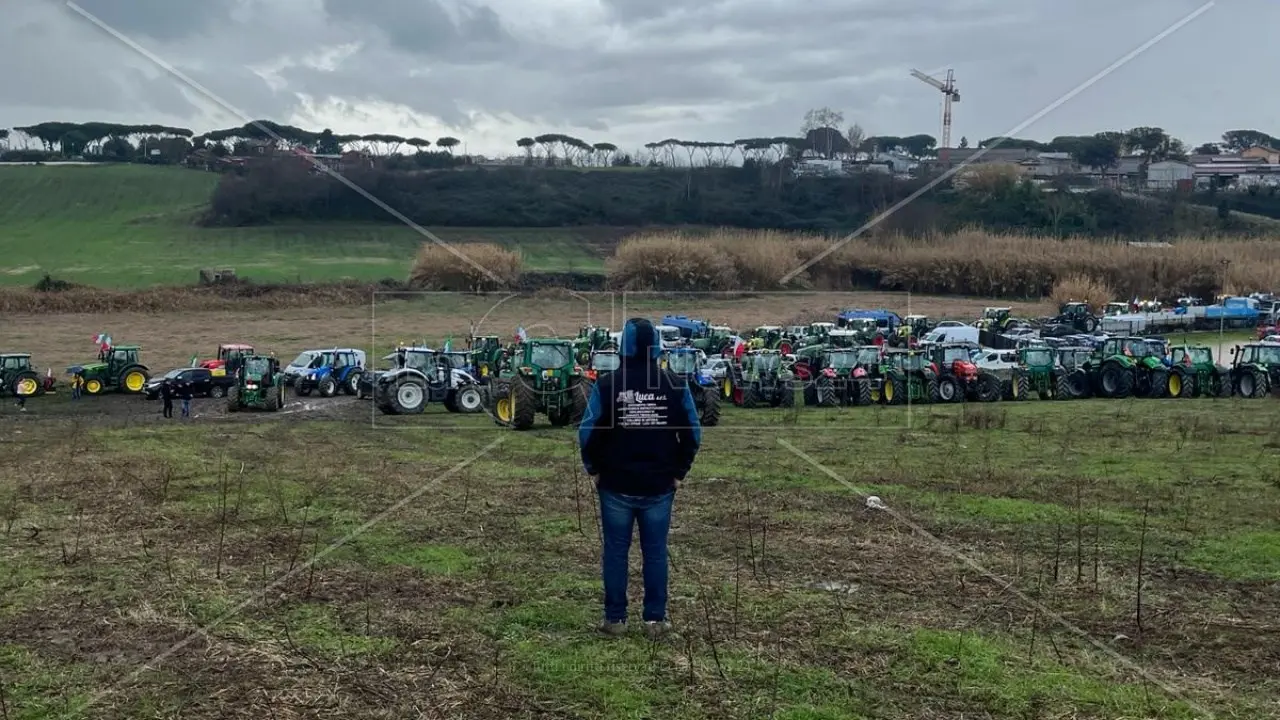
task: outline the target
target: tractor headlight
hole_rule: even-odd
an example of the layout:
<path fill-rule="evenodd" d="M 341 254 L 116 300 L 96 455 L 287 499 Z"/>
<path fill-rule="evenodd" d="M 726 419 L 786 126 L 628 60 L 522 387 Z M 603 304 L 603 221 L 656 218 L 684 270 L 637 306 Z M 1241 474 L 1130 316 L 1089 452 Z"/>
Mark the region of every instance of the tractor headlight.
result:
<path fill-rule="evenodd" d="M 548 369 L 542 371 L 543 378 L 551 378 L 555 376 L 555 371 Z"/>
<path fill-rule="evenodd" d="M 246 383 L 245 387 L 249 390 L 253 390 L 258 388 L 258 385 L 254 383 Z"/>

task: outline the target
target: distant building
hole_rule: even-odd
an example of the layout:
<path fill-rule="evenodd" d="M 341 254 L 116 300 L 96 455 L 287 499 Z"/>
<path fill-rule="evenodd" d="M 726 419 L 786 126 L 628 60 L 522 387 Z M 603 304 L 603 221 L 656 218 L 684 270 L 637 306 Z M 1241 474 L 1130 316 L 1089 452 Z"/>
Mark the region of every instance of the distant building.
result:
<path fill-rule="evenodd" d="M 1266 146 L 1253 146 L 1241 152 L 1240 157 L 1247 160 L 1255 160 L 1271 164 L 1280 164 L 1280 151 Z"/>
<path fill-rule="evenodd" d="M 1147 168 L 1146 188 L 1150 190 L 1169 191 L 1181 188 L 1190 189 L 1195 173 L 1195 166 L 1188 162 L 1168 160 L 1159 162 L 1151 163 Z"/>

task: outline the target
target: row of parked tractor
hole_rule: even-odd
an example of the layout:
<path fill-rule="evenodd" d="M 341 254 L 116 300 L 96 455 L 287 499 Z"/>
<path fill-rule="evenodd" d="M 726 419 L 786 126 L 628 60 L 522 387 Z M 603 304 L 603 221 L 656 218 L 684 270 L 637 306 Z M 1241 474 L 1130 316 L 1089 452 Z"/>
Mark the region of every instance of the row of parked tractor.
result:
<path fill-rule="evenodd" d="M 1080 334 L 1018 338 L 1017 348 L 995 351 L 976 341 L 1008 321 L 1007 309 L 991 308 L 973 325 L 952 321 L 934 324 L 919 314 L 902 318 L 886 310 L 846 310 L 833 321 L 791 326 L 761 326 L 746 332 L 684 316 L 668 315 L 656 326 L 663 344 L 662 366 L 687 380 L 705 425 L 716 425 L 723 402 L 746 408 L 804 405 L 826 406 L 1041 399 L 1261 396 L 1280 386 L 1280 343 L 1263 341 L 1236 347 L 1230 365 L 1219 364 L 1208 346 L 1171 344 L 1161 338 Z M 461 349 L 403 345 L 382 358 L 383 368 L 370 367 L 364 351 L 353 347 L 305 350 L 287 366 L 245 344 L 223 344 L 215 357 L 155 376 L 141 363 L 139 346 L 102 343 L 96 361 L 67 368 L 87 396 L 116 391 L 157 397 L 166 382 L 184 383 L 198 394 L 226 399 L 229 411 L 256 408 L 271 411 L 284 408 L 288 395 L 329 397 L 344 394 L 370 400 L 384 414 L 417 414 L 433 402 L 459 414 L 488 411 L 499 424 L 524 430 L 543 415 L 554 425 L 571 425 L 582 417 L 592 382 L 621 365 L 618 333 L 604 327 L 582 327 L 575 338 L 471 336 Z M 0 354 L 0 390 L 29 397 L 52 389 L 52 377 L 40 378 L 27 354 Z"/>

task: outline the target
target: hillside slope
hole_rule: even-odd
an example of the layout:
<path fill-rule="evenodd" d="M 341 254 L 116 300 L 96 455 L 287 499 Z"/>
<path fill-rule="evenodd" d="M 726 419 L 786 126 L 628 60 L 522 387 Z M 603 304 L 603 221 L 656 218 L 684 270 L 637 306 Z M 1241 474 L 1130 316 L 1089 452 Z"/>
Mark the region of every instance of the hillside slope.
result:
<path fill-rule="evenodd" d="M 389 277 L 403 279 L 423 238 L 413 229 L 394 223 L 291 222 L 262 227 L 209 229 L 196 226 L 194 220 L 206 207 L 219 176 L 181 168 L 128 165 L 95 166 L 0 166 L 0 285 L 31 285 L 46 273 L 63 280 L 94 286 L 123 288 L 195 283 L 200 267 L 234 268 L 240 276 L 259 281 L 377 280 Z M 529 270 L 598 271 L 622 229 L 433 228 L 433 232 L 448 242 L 491 241 L 522 249 Z"/>

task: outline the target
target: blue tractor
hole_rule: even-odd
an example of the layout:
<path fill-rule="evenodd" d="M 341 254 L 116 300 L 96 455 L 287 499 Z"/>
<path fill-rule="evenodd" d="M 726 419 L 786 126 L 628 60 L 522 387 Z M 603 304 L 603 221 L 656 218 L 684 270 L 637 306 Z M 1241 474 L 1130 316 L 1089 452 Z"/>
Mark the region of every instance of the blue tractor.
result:
<path fill-rule="evenodd" d="M 711 427 L 718 424 L 720 415 L 720 389 L 710 370 L 706 368 L 702 351 L 693 348 L 684 347 L 665 350 L 661 357 L 661 365 L 667 371 L 685 380 L 691 392 L 698 412 L 701 425 Z"/>
<path fill-rule="evenodd" d="M 307 366 L 297 376 L 293 383 L 294 393 L 299 396 L 308 396 L 314 391 L 323 397 L 332 397 L 340 392 L 348 394 L 357 394 L 364 369 L 364 352 L 353 349 L 334 349 L 315 352 Z"/>

